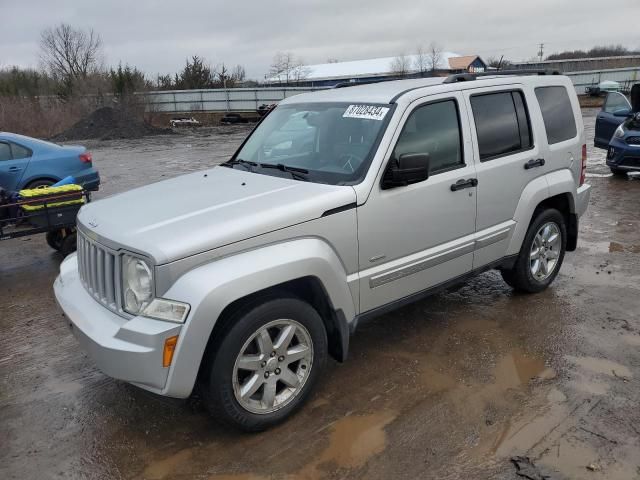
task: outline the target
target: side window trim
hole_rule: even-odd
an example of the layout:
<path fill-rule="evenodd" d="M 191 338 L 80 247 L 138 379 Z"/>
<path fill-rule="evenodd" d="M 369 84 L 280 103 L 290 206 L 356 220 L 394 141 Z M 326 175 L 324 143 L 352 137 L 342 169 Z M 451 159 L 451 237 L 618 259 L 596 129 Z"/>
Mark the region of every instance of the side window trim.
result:
<path fill-rule="evenodd" d="M 389 163 L 393 159 L 395 150 L 404 133 L 404 129 L 413 114 L 421 108 L 431 105 L 452 101 L 455 107 L 458 127 L 459 148 L 461 155 L 461 163 L 447 167 L 434 170 L 430 170 L 429 174 L 430 178 L 431 176 L 459 169 L 468 166 L 465 153 L 462 122 L 459 102 L 457 96 L 452 96 L 428 101 L 415 106 L 408 114 L 405 121 L 401 127 L 400 133 L 391 151 L 391 153 L 385 165 L 385 171 L 388 167 Z"/>
<path fill-rule="evenodd" d="M 531 119 L 524 91 L 518 87 L 504 90 L 493 90 L 469 95 L 470 114 L 473 121 L 478 149 L 478 160 L 482 163 L 525 152 L 535 149 L 536 145 L 531 126 Z M 510 93 L 518 123 L 518 129 L 521 145 L 523 142 L 523 129 L 520 123 L 523 119 L 514 99 L 514 93 L 519 93 L 521 98 L 527 123 L 529 130 L 529 146 L 525 148 L 487 157 L 483 159 L 481 155 L 476 122 L 476 118 L 474 114 L 471 101 L 475 97 L 497 94 Z"/>

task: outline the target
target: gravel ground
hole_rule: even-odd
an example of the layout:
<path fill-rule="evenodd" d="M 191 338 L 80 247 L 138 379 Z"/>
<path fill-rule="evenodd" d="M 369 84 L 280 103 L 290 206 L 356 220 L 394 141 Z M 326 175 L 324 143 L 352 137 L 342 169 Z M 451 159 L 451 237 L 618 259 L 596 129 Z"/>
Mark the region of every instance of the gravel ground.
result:
<path fill-rule="evenodd" d="M 308 404 L 290 421 L 268 432 L 249 436 L 224 429 L 206 414 L 195 398 L 182 403 L 159 397 L 102 375 L 78 347 L 56 307 L 51 288 L 61 260 L 40 237 L 2 242 L 0 272 L 0 443 L 0 477 L 13 479 L 88 478 L 318 479 L 516 478 L 516 467 L 531 478 L 576 479 L 640 479 L 640 235 L 640 181 L 611 178 L 604 163 L 604 152 L 591 149 L 587 175 L 593 186 L 592 203 L 581 224 L 579 249 L 569 254 L 553 287 L 539 295 L 517 295 L 507 288 L 496 272 L 487 272 L 459 288 L 393 312 L 364 325 L 353 338 L 347 363 L 332 363 Z M 90 146 L 104 181 L 99 197 L 205 167 L 227 158 L 248 132 L 247 126 L 210 129 L 136 140 L 99 142 Z M 589 146 L 592 142 L 595 111 L 584 110 Z"/>

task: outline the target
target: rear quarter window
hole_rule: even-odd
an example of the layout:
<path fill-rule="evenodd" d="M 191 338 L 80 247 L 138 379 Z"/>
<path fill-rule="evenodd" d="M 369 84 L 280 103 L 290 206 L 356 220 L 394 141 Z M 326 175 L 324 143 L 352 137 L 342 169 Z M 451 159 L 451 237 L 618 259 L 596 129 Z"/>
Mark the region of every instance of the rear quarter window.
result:
<path fill-rule="evenodd" d="M 574 138 L 577 132 L 573 109 L 566 88 L 562 86 L 551 86 L 547 87 L 539 87 L 534 90 L 541 109 L 548 141 L 550 145 Z"/>
<path fill-rule="evenodd" d="M 31 150 L 21 145 L 15 143 L 11 143 L 11 148 L 14 160 L 15 159 L 19 159 L 28 158 L 32 156 L 32 154 Z"/>

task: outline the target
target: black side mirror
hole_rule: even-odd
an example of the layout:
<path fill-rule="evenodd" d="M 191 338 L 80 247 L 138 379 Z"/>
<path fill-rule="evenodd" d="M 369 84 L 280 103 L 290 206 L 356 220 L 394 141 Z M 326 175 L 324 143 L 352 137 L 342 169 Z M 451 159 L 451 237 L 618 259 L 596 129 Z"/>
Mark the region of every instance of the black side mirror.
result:
<path fill-rule="evenodd" d="M 384 175 L 381 188 L 388 189 L 400 186 L 404 186 L 426 180 L 429 176 L 430 159 L 429 154 L 413 153 L 401 154 L 398 159 L 391 159 Z"/>

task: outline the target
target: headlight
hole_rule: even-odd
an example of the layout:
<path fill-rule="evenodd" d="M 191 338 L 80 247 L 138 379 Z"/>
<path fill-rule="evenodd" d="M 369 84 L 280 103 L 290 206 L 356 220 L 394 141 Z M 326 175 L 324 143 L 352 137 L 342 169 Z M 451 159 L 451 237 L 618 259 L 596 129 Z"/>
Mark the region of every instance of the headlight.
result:
<path fill-rule="evenodd" d="M 126 312 L 133 315 L 140 315 L 161 320 L 183 323 L 189 313 L 190 305 L 172 300 L 153 297 L 153 276 L 151 268 L 144 260 L 125 254 L 122 258 L 122 273 L 123 307 Z"/>
<path fill-rule="evenodd" d="M 122 256 L 122 278 L 123 300 L 123 307 L 125 311 L 133 315 L 138 315 L 150 303 L 153 298 L 153 278 L 151 270 L 147 263 L 143 260 L 129 255 Z"/>
<path fill-rule="evenodd" d="M 616 138 L 623 138 L 625 134 L 625 132 L 622 125 L 619 125 L 615 131 L 614 136 Z"/>

